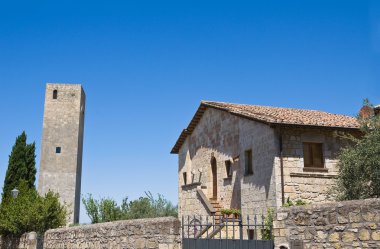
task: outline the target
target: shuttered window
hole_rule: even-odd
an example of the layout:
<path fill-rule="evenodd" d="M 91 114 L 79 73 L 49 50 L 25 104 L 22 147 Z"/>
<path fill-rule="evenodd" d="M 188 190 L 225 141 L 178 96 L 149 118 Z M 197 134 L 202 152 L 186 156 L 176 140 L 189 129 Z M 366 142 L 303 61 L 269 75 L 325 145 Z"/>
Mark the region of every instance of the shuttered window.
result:
<path fill-rule="evenodd" d="M 304 161 L 304 167 L 320 168 L 324 168 L 323 155 L 322 147 L 322 143 L 303 143 Z"/>

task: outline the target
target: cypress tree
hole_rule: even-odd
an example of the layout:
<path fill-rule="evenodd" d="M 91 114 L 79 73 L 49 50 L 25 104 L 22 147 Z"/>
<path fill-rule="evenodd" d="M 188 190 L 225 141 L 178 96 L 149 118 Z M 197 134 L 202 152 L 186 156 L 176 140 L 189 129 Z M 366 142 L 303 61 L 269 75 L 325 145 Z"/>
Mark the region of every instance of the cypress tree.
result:
<path fill-rule="evenodd" d="M 17 188 L 21 181 L 25 181 L 27 185 L 30 189 L 35 189 L 35 176 L 36 172 L 35 161 L 35 143 L 30 144 L 26 144 L 27 138 L 26 134 L 24 130 L 21 135 L 16 138 L 16 141 L 12 149 L 11 153 L 9 157 L 9 161 L 4 182 L 2 198 L 4 199 L 10 195 L 12 189 Z"/>

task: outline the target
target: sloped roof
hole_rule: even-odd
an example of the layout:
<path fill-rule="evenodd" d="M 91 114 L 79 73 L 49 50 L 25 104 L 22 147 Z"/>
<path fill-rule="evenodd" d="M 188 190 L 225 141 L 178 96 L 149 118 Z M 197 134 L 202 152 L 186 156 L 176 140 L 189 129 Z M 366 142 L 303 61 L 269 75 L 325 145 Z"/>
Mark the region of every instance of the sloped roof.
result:
<path fill-rule="evenodd" d="M 220 110 L 225 111 L 234 115 L 264 123 L 270 125 L 286 125 L 295 126 L 318 127 L 325 128 L 348 129 L 359 129 L 359 124 L 354 117 L 314 110 L 264 106 L 240 104 L 220 102 L 202 101 L 197 111 L 187 128 L 183 130 L 171 152 L 173 154 L 178 153 L 180 148 L 188 135 L 190 135 L 198 123 L 207 108 L 214 108 Z"/>

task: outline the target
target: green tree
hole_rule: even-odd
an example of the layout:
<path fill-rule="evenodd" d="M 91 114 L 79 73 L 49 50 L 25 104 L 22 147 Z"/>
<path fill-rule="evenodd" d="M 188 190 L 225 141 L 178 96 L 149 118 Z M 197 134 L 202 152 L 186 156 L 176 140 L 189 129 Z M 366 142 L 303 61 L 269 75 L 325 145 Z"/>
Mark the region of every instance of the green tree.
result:
<path fill-rule="evenodd" d="M 19 189 L 20 193 L 17 198 L 7 197 L 3 200 L 0 206 L 0 234 L 5 235 L 20 235 L 26 232 L 35 231 L 40 234 L 43 234 L 46 230 L 59 227 L 65 225 L 67 213 L 65 205 L 60 204 L 58 195 L 51 192 L 49 192 L 43 197 L 39 195 L 35 189 L 29 187 L 29 182 L 22 180 L 17 187 Z"/>
<path fill-rule="evenodd" d="M 128 198 L 124 198 L 120 206 L 111 198 L 102 198 L 99 200 L 95 200 L 91 194 L 87 195 L 87 198 L 83 197 L 82 201 L 85 207 L 87 213 L 90 218 L 92 223 L 97 223 L 117 220 L 128 219 L 148 218 L 172 216 L 177 217 L 178 215 L 177 207 L 173 205 L 170 201 L 166 200 L 162 195 L 158 194 L 158 199 L 154 198 L 150 192 L 147 192 L 145 197 L 141 197 L 136 200 L 128 201 Z"/>
<path fill-rule="evenodd" d="M 83 197 L 82 196 L 82 201 L 85 207 L 87 214 L 91 220 L 91 221 L 93 224 L 101 222 L 99 206 L 99 201 L 93 198 L 94 197 L 90 194 L 88 194 L 87 198 Z"/>
<path fill-rule="evenodd" d="M 13 189 L 19 185 L 21 181 L 25 181 L 29 189 L 35 189 L 35 176 L 36 172 L 35 161 L 35 143 L 30 144 L 26 144 L 27 138 L 26 134 L 24 130 L 21 135 L 16 138 L 16 141 L 12 149 L 11 153 L 9 157 L 9 161 L 4 182 L 3 191 L 2 195 L 3 199 L 10 195 L 12 189 Z"/>
<path fill-rule="evenodd" d="M 347 200 L 371 198 L 380 198 L 380 121 L 378 116 L 375 116 L 373 113 L 364 117 L 358 117 L 359 122 L 361 123 L 363 135 L 360 139 L 351 137 L 353 144 L 343 149 L 338 157 L 339 161 L 339 171 L 336 191 L 339 192 L 337 196 L 339 200 Z M 369 102 L 365 100 L 365 108 L 369 110 L 374 107 Z"/>

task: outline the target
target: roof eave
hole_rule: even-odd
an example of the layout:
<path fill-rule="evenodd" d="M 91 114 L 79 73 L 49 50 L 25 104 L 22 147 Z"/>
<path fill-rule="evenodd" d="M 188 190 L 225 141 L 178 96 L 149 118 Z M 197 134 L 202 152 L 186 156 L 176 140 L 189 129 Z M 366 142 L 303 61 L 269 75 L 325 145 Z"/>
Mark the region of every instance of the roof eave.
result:
<path fill-rule="evenodd" d="M 360 131 L 360 128 L 358 127 L 350 127 L 332 126 L 325 126 L 311 125 L 295 124 L 277 123 L 272 123 L 269 125 L 273 128 L 281 127 L 298 128 L 302 128 L 319 129 L 323 129 L 349 131 Z"/>
<path fill-rule="evenodd" d="M 233 112 L 225 108 L 213 105 L 206 102 L 202 101 L 196 112 L 190 122 L 186 129 L 183 130 L 180 135 L 172 149 L 170 153 L 173 154 L 178 154 L 180 149 L 185 141 L 188 135 L 191 135 L 196 126 L 203 115 L 207 108 L 213 108 L 218 110 L 225 111 L 233 115 L 258 122 L 268 125 L 273 128 L 276 127 L 289 127 L 296 128 L 294 127 L 305 128 L 311 128 L 324 129 L 337 130 L 356 131 L 360 131 L 360 129 L 355 127 L 346 127 L 326 126 L 310 125 L 294 124 L 290 124 L 273 122 L 269 122 L 242 114 L 241 113 Z"/>

